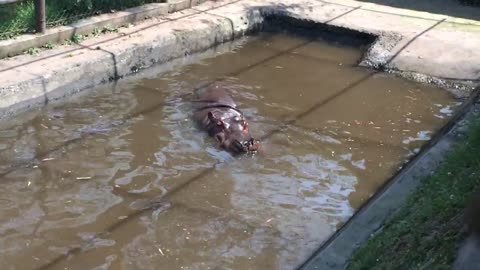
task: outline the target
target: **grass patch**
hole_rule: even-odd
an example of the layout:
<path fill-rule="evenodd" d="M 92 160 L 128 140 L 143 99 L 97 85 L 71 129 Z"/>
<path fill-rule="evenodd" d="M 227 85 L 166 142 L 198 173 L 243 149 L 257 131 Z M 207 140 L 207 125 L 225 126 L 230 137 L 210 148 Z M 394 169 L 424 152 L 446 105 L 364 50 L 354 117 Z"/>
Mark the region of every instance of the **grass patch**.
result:
<path fill-rule="evenodd" d="M 26 52 L 27 54 L 34 55 L 38 54 L 40 51 L 40 49 L 35 47 L 31 47 L 33 48 L 29 48 Z"/>
<path fill-rule="evenodd" d="M 467 5 L 475 6 L 479 6 L 480 8 L 480 0 L 460 0 L 461 3 Z"/>
<path fill-rule="evenodd" d="M 149 3 L 165 2 L 165 0 L 60 0 L 46 0 L 46 6 L 47 26 L 52 27 L 52 26 L 65 25 L 84 18 L 99 14 L 112 12 Z M 34 32 L 35 20 L 34 0 L 25 0 L 25 1 L 12 4 L 0 5 L 0 39 L 8 39 L 24 33 Z"/>
<path fill-rule="evenodd" d="M 48 43 L 43 46 L 44 48 L 49 49 L 54 49 L 55 48 L 55 44 L 53 44 L 53 43 L 49 41 Z"/>
<path fill-rule="evenodd" d="M 437 269 L 435 270 L 450 269 L 454 261 L 459 243 L 464 239 L 465 234 L 462 230 L 464 209 L 473 191 L 480 183 L 480 120 L 478 120 L 471 127 L 466 139 L 459 143 L 451 153 L 447 156 L 445 161 L 434 174 L 424 179 L 417 190 L 409 196 L 406 205 L 399 210 L 392 219 L 387 222 L 382 230 L 367 241 L 365 245 L 356 251 L 348 267 L 349 270 L 384 269 Z"/>

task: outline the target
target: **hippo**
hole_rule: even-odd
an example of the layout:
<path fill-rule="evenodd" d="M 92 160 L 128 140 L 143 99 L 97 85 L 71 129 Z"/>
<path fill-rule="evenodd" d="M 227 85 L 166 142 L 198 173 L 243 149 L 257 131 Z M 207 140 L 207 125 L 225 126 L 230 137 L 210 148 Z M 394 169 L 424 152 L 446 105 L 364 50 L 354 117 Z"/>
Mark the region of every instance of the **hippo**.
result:
<path fill-rule="evenodd" d="M 194 109 L 193 118 L 200 128 L 207 131 L 209 135 L 217 140 L 222 148 L 234 154 L 253 153 L 257 151 L 260 145 L 258 140 L 256 140 L 250 135 L 248 123 L 243 113 L 238 109 L 236 104 L 225 88 L 225 87 L 218 83 L 214 83 L 202 91 L 202 93 L 197 95 L 197 99 L 194 102 Z"/>

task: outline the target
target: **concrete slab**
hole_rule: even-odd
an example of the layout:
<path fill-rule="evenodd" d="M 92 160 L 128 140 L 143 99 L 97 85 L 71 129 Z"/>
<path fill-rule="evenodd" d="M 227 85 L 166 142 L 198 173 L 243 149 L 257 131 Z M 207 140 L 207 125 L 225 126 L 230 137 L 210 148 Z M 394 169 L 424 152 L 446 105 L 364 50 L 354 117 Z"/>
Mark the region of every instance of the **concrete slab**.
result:
<path fill-rule="evenodd" d="M 480 44 L 480 22 L 465 19 L 405 10 L 350 0 L 327 1 L 319 0 L 285 0 L 280 2 L 271 0 L 230 0 L 224 1 L 207 2 L 186 11 L 182 14 L 172 14 L 156 21 L 149 20 L 117 33 L 90 39 L 79 45 L 61 46 L 53 50 L 43 51 L 34 56 L 24 55 L 0 60 L 0 116 L 11 114 L 17 109 L 34 104 L 38 105 L 62 95 L 81 90 L 112 79 L 130 74 L 134 71 L 202 50 L 244 34 L 259 27 L 269 14 L 283 14 L 304 20 L 342 27 L 372 34 L 379 37 L 364 58 L 361 64 L 406 72 L 416 80 L 437 79 L 432 82 L 448 80 L 470 86 L 477 84 L 480 73 L 480 52 L 477 48 Z M 168 3 L 169 7 L 181 6 L 186 8 L 187 0 L 175 0 Z M 457 94 L 468 95 L 468 90 Z"/>
<path fill-rule="evenodd" d="M 71 25 L 54 28 L 49 28 L 44 34 L 28 34 L 17 37 L 13 39 L 5 40 L 0 41 L 0 58 L 18 55 L 30 48 L 36 47 L 40 47 L 50 42 L 55 44 L 71 38 L 76 34 L 81 35 L 89 34 L 96 28 L 101 29 L 106 26 L 118 27 L 125 24 L 137 22 L 144 20 L 147 18 L 163 15 L 167 15 L 169 11 L 169 4 L 165 3 L 155 3 L 129 9 L 111 14 L 104 14 L 81 20 Z"/>
<path fill-rule="evenodd" d="M 70 39 L 75 35 L 86 35 L 91 33 L 96 28 L 101 29 L 107 26 L 114 27 L 118 27 L 132 23 L 137 23 L 154 17 L 163 16 L 190 8 L 204 2 L 206 0 L 169 0 L 164 3 L 153 3 L 120 11 L 110 14 L 103 14 L 81 20 L 70 25 L 47 29 L 46 33 L 36 34 L 26 34 L 12 39 L 0 41 L 0 58 L 9 57 L 21 54 L 30 48 L 39 48 L 50 42 L 54 44 L 61 43 L 66 39 Z"/>

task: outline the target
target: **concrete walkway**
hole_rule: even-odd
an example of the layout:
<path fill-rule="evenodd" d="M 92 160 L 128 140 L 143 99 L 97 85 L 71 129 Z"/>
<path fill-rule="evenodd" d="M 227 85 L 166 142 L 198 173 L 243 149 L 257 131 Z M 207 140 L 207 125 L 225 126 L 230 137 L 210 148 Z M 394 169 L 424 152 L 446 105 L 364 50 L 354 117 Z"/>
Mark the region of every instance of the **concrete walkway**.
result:
<path fill-rule="evenodd" d="M 61 46 L 53 50 L 43 51 L 35 56 L 26 55 L 0 60 L 0 117 L 7 115 L 27 106 L 42 104 L 51 99 L 84 89 L 115 78 L 127 75 L 133 71 L 199 51 L 241 35 L 262 23 L 264 13 L 282 13 L 294 17 L 347 28 L 374 34 L 380 37 L 366 55 L 363 64 L 391 68 L 406 72 L 419 80 L 437 78 L 474 85 L 480 81 L 480 22 L 476 21 L 395 8 L 370 3 L 348 0 L 285 0 L 281 1 L 269 0 L 236 0 L 228 1 L 208 2 L 184 11 L 149 20 L 130 28 L 123 28 L 117 33 L 112 33 L 88 40 L 79 45 Z M 428 74 L 428 78 L 415 73 Z"/>

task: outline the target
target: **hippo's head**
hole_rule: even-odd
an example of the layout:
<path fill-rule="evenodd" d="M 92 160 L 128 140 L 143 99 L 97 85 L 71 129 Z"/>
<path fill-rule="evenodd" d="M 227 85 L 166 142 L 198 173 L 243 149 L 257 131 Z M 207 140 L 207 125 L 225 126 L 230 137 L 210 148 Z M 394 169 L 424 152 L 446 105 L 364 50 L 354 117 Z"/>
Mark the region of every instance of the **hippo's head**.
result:
<path fill-rule="evenodd" d="M 247 120 L 242 116 L 236 116 L 231 118 L 225 119 L 219 119 L 214 117 L 212 113 L 209 113 L 208 116 L 211 122 L 216 126 L 215 131 L 213 135 L 216 140 L 220 143 L 222 147 L 231 152 L 236 154 L 252 152 L 255 152 L 259 149 L 260 145 L 259 141 L 254 139 L 249 133 L 248 124 Z"/>

